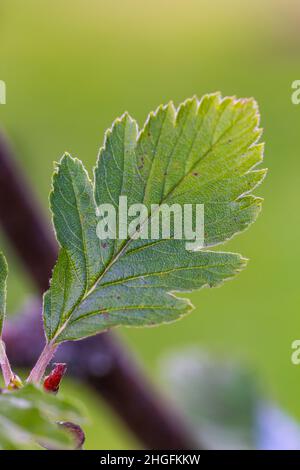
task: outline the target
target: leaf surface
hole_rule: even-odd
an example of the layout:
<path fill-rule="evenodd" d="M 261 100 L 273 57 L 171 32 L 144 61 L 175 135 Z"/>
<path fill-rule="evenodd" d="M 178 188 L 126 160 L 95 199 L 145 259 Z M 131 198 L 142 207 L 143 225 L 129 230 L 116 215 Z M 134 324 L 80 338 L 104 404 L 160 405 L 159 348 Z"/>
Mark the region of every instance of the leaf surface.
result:
<path fill-rule="evenodd" d="M 245 229 L 256 219 L 261 207 L 262 200 L 251 193 L 265 176 L 265 170 L 255 170 L 263 157 L 263 145 L 258 143 L 261 134 L 257 104 L 251 99 L 221 98 L 219 93 L 187 100 L 176 109 L 172 103 L 158 108 L 156 112 L 150 114 L 142 130 L 138 131 L 137 123 L 127 114 L 116 120 L 106 135 L 104 145 L 100 151 L 92 184 L 81 163 L 67 154 L 63 157 L 55 174 L 51 199 L 54 223 L 61 250 L 58 262 L 54 270 L 51 287 L 45 296 L 44 313 L 46 331 L 49 341 L 58 342 L 90 336 L 113 326 L 144 326 L 173 321 L 192 309 L 189 300 L 177 297 L 174 292 L 186 292 L 206 286 L 214 287 L 229 279 L 245 267 L 246 261 L 239 254 L 211 251 L 207 249 L 224 242 Z M 177 239 L 173 228 L 168 239 L 148 237 L 144 240 L 138 237 L 139 231 L 145 230 L 155 217 L 159 217 L 164 205 L 171 207 L 177 204 L 204 204 L 205 221 L 204 228 L 204 245 L 201 250 L 186 251 L 187 236 Z M 134 204 L 144 204 L 148 212 L 126 238 L 99 240 L 96 233 L 97 222 L 96 207 L 109 203 L 116 211 L 118 232 L 124 210 L 120 208 L 119 196 L 126 196 L 128 207 Z"/>

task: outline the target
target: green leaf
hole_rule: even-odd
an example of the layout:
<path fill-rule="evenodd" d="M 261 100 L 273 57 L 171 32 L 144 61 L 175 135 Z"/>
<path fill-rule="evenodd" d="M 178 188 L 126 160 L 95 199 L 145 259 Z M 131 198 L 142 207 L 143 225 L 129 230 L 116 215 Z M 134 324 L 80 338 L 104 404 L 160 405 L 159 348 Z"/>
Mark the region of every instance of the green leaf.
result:
<path fill-rule="evenodd" d="M 248 227 L 256 218 L 260 210 L 262 200 L 250 194 L 265 176 L 265 170 L 254 170 L 263 159 L 263 145 L 257 143 L 261 133 L 257 105 L 253 99 L 221 98 L 219 94 L 205 95 L 199 102 L 197 98 L 188 99 L 176 110 L 173 103 L 158 108 L 156 112 L 150 114 L 143 129 L 139 132 L 136 122 L 127 114 L 116 120 L 106 135 L 94 173 L 94 184 L 90 182 L 86 172 L 78 160 L 66 154 L 59 164 L 54 179 L 51 203 L 54 224 L 61 249 L 60 256 L 54 271 L 50 289 L 44 298 L 44 320 L 48 340 L 57 343 L 72 339 L 79 339 L 118 325 L 143 326 L 172 321 L 190 311 L 192 307 L 188 300 L 176 297 L 174 292 L 186 292 L 206 286 L 213 287 L 232 277 L 245 267 L 246 261 L 238 254 L 209 251 L 208 248 L 224 242 Z M 175 239 L 172 231 L 170 239 L 139 239 L 137 229 L 126 239 L 107 240 L 100 242 L 96 234 L 96 207 L 103 204 L 111 204 L 119 215 L 119 196 L 127 196 L 128 206 L 142 202 L 147 208 L 151 219 L 158 216 L 159 210 L 153 210 L 153 203 L 161 210 L 164 204 L 204 204 L 205 218 L 205 244 L 201 251 L 186 251 L 186 240 Z M 150 220 L 143 219 L 142 228 Z"/>
<path fill-rule="evenodd" d="M 93 187 L 81 162 L 65 154 L 58 165 L 53 178 L 53 190 L 50 196 L 50 202 L 53 215 L 53 221 L 58 241 L 63 248 L 60 253 L 58 261 L 54 269 L 51 288 L 44 297 L 44 320 L 47 336 L 51 339 L 61 323 L 65 321 L 78 301 L 96 280 L 99 273 L 103 267 L 101 262 L 99 242 L 96 233 L 97 220 L 93 192 Z"/>
<path fill-rule="evenodd" d="M 0 449 L 4 450 L 23 449 L 34 449 L 42 447 L 60 449 L 73 449 L 74 445 L 73 436 L 57 424 L 59 421 L 81 421 L 80 412 L 77 406 L 62 398 L 48 394 L 37 388 L 33 385 L 26 385 L 24 388 L 11 392 L 0 394 Z"/>
<path fill-rule="evenodd" d="M 8 269 L 6 260 L 3 254 L 1 252 L 0 255 L 0 337 L 1 339 L 3 325 L 6 309 L 6 286 L 8 273 Z"/>

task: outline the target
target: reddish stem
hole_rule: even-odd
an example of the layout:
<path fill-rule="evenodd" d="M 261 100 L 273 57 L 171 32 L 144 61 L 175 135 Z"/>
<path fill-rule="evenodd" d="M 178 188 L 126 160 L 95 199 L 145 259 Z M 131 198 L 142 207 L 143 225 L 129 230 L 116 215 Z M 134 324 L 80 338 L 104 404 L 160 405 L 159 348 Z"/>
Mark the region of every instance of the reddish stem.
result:
<path fill-rule="evenodd" d="M 4 381 L 6 388 L 10 385 L 12 378 L 13 380 L 14 375 L 9 362 L 6 352 L 6 350 L 4 342 L 0 338 L 0 364 L 2 371 Z"/>
<path fill-rule="evenodd" d="M 47 367 L 56 351 L 58 346 L 51 343 L 47 343 L 44 348 L 37 362 L 31 372 L 27 380 L 28 383 L 39 383 L 43 377 L 45 373 Z"/>

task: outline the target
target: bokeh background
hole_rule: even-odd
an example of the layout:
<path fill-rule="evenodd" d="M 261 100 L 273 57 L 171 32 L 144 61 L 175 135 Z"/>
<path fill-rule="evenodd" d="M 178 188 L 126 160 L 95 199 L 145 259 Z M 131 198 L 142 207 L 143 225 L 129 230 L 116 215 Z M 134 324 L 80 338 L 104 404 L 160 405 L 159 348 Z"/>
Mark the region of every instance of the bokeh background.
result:
<path fill-rule="evenodd" d="M 65 150 L 82 159 L 91 171 L 106 128 L 127 109 L 142 124 L 150 110 L 172 99 L 176 104 L 190 96 L 219 90 L 225 95 L 254 96 L 259 103 L 266 145 L 265 164 L 270 170 L 266 181 L 256 192 L 265 197 L 263 212 L 254 226 L 226 245 L 224 249 L 237 251 L 250 259 L 249 267 L 237 278 L 219 289 L 203 290 L 189 296 L 197 308 L 190 316 L 174 324 L 148 329 L 122 329 L 118 331 L 137 356 L 154 381 L 161 385 L 158 367 L 161 357 L 170 351 L 196 344 L 217 355 L 234 357 L 248 364 L 260 377 L 265 393 L 296 418 L 300 419 L 300 366 L 291 365 L 291 341 L 300 338 L 299 286 L 300 236 L 300 150 L 299 145 L 300 107 L 291 103 L 291 83 L 300 77 L 300 6 L 298 1 L 278 0 L 154 0 L 150 2 L 141 0 L 0 0 L 0 79 L 7 83 L 7 104 L 0 107 L 0 122 L 11 138 L 17 156 L 47 213 L 53 161 L 58 160 Z M 131 448 L 138 445 L 117 420 L 97 398 L 77 384 L 68 382 L 64 389 L 85 400 L 92 421 L 87 428 L 87 448 Z M 3 239 L 10 263 L 9 296 L 9 311 L 15 312 L 34 289 Z"/>

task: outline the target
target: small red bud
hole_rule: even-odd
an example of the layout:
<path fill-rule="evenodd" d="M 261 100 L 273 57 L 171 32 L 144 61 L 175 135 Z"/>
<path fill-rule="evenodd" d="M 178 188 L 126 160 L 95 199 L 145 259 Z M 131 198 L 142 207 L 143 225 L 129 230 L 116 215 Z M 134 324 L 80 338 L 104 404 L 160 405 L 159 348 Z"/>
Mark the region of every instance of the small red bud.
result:
<path fill-rule="evenodd" d="M 66 373 L 67 367 L 65 363 L 56 363 L 54 368 L 51 372 L 45 379 L 43 384 L 44 388 L 47 392 L 57 393 L 59 389 L 60 383 L 65 373 Z"/>

